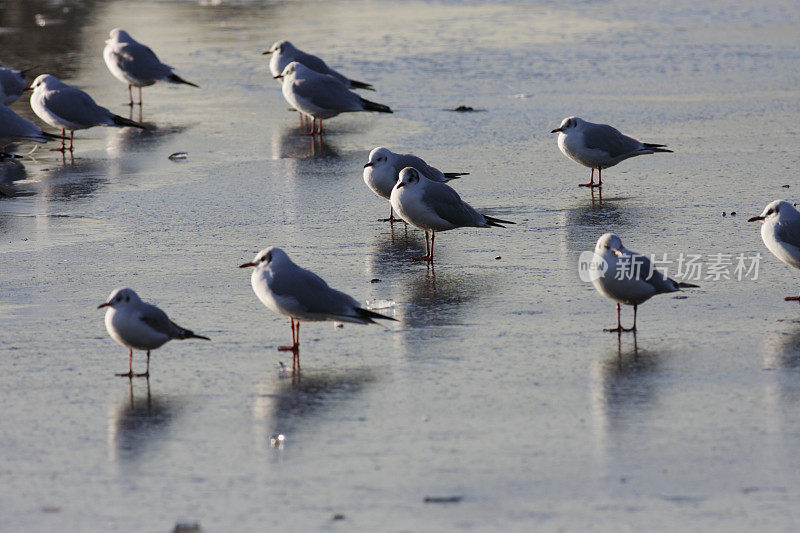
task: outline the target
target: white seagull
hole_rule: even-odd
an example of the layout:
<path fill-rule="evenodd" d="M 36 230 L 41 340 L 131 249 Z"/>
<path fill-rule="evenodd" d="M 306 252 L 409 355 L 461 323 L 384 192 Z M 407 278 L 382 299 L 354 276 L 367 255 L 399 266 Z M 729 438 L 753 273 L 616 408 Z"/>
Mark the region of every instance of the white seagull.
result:
<path fill-rule="evenodd" d="M 252 262 L 243 263 L 239 268 L 252 267 L 251 281 L 252 289 L 261 302 L 272 311 L 289 317 L 292 330 L 293 345 L 278 347 L 283 351 L 292 351 L 299 367 L 299 329 L 301 321 L 332 321 L 365 324 L 375 323 L 373 319 L 396 320 L 363 308 L 359 302 L 347 294 L 333 289 L 318 275 L 295 264 L 281 248 L 271 247 L 258 252 Z"/>
<path fill-rule="evenodd" d="M 399 178 L 392 191 L 390 201 L 395 212 L 406 222 L 425 231 L 426 247 L 426 256 L 414 258 L 414 260 L 432 262 L 435 231 L 445 231 L 460 227 L 506 227 L 501 224 L 516 224 L 510 221 L 494 218 L 480 213 L 461 199 L 457 192 L 446 184 L 428 179 L 413 167 L 406 167 L 399 173 Z M 432 233 L 428 244 L 428 231 Z"/>
<path fill-rule="evenodd" d="M 105 326 L 110 336 L 118 343 L 129 348 L 129 372 L 115 375 L 127 377 L 149 377 L 149 371 L 150 351 L 161 346 L 170 340 L 194 338 L 211 340 L 207 337 L 199 335 L 172 322 L 164 312 L 156 306 L 143 302 L 131 288 L 121 288 L 113 290 L 107 301 L 99 305 L 98 309 L 107 308 L 105 316 Z M 147 368 L 145 373 L 134 374 L 132 368 L 133 349 L 147 351 Z"/>
<path fill-rule="evenodd" d="M 10 143 L 17 141 L 28 141 L 45 142 L 56 139 L 63 139 L 62 137 L 45 132 L 32 122 L 20 116 L 5 105 L 0 104 L 0 144 L 3 148 Z"/>
<path fill-rule="evenodd" d="M 559 133 L 557 141 L 560 149 L 563 154 L 581 165 L 591 168 L 590 182 L 579 185 L 589 187 L 602 187 L 601 171 L 631 157 L 660 152 L 673 152 L 661 144 L 644 143 L 638 140 L 623 134 L 612 126 L 604 124 L 595 124 L 573 116 L 564 119 L 559 127 L 550 132 Z M 598 184 L 593 182 L 594 169 L 598 169 Z"/>
<path fill-rule="evenodd" d="M 800 214 L 790 202 L 775 200 L 766 206 L 761 215 L 750 218 L 747 222 L 763 221 L 761 229 L 762 240 L 771 253 L 785 263 L 800 270 Z M 800 301 L 800 296 L 785 297 L 785 301 Z"/>
<path fill-rule="evenodd" d="M 611 332 L 636 331 L 636 319 L 638 306 L 655 295 L 679 291 L 683 288 L 695 288 L 699 286 L 673 280 L 654 268 L 647 257 L 631 251 L 623 246 L 619 237 L 608 232 L 599 238 L 594 249 L 595 256 L 600 258 L 604 268 L 592 281 L 595 288 L 604 296 L 617 302 L 618 327 L 604 330 Z M 620 304 L 632 305 L 634 309 L 633 328 L 622 328 L 620 318 Z"/>
<path fill-rule="evenodd" d="M 161 62 L 153 51 L 148 47 L 138 42 L 122 29 L 116 28 L 110 31 L 110 36 L 103 51 L 103 57 L 108 68 L 115 77 L 128 85 L 130 106 L 134 105 L 132 93 L 132 86 L 138 87 L 139 97 L 138 105 L 142 105 L 142 87 L 152 85 L 158 81 L 164 81 L 176 84 L 185 84 L 198 88 L 198 85 L 183 79 L 174 73 L 174 68 Z"/>
<path fill-rule="evenodd" d="M 273 77 L 277 77 L 282 74 L 286 66 L 291 62 L 296 61 L 317 72 L 335 77 L 346 86 L 353 89 L 360 89 L 375 90 L 371 84 L 350 79 L 330 67 L 320 58 L 314 55 L 301 51 L 286 40 L 282 40 L 274 42 L 269 50 L 265 51 L 262 55 L 271 55 L 269 66 Z"/>
<path fill-rule="evenodd" d="M 376 147 L 370 152 L 368 162 L 364 165 L 363 178 L 365 183 L 374 193 L 383 198 L 389 199 L 393 188 L 397 181 L 401 170 L 406 167 L 412 167 L 418 170 L 430 180 L 444 183 L 470 173 L 444 173 L 438 169 L 427 164 L 423 159 L 411 154 L 403 154 L 395 153 L 384 147 Z M 380 221 L 393 222 L 399 220 L 393 216 L 393 209 L 390 203 L 390 217 Z"/>
<path fill-rule="evenodd" d="M 28 70 L 22 71 L 9 67 L 4 66 L 0 63 L 0 104 L 10 105 L 20 97 L 26 88 L 25 74 Z"/>
<path fill-rule="evenodd" d="M 53 76 L 46 74 L 42 74 L 36 78 L 32 84 L 33 93 L 30 102 L 31 107 L 36 115 L 51 126 L 62 129 L 62 136 L 70 129 L 70 145 L 68 150 L 72 151 L 73 147 L 72 143 L 74 130 L 86 129 L 95 126 L 133 127 L 147 129 L 144 125 L 114 114 L 107 109 L 99 105 L 85 92 L 62 82 Z M 62 140 L 62 152 L 66 149 Z"/>
<path fill-rule="evenodd" d="M 300 112 L 313 118 L 310 135 L 314 133 L 314 120 L 319 120 L 317 134 L 322 134 L 322 120 L 336 116 L 343 112 L 373 111 L 387 113 L 392 113 L 391 109 L 387 106 L 366 100 L 350 90 L 337 79 L 329 75 L 319 73 L 297 62 L 291 62 L 285 68 L 280 75 L 275 77 L 282 79 L 282 92 L 287 102 Z"/>

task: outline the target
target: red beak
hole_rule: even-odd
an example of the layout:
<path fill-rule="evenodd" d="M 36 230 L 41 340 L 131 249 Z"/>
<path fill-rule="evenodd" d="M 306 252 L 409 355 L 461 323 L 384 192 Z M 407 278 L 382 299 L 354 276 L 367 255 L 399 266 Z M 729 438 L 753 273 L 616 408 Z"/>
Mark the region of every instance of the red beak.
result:
<path fill-rule="evenodd" d="M 251 262 L 247 262 L 239 266 L 239 268 L 254 267 L 257 265 Z"/>
<path fill-rule="evenodd" d="M 747 220 L 747 222 L 760 221 L 762 221 L 766 218 L 762 216 L 756 216 Z"/>
<path fill-rule="evenodd" d="M 107 302 L 106 302 L 99 305 L 98 308 L 99 309 L 106 307 L 110 307 L 110 304 Z"/>
<path fill-rule="evenodd" d="M 563 130 L 560 128 L 555 128 L 557 129 L 553 129 L 550 133 L 562 132 Z"/>
<path fill-rule="evenodd" d="M 34 90 L 33 87 L 29 86 L 23 89 L 23 92 L 30 92 Z"/>

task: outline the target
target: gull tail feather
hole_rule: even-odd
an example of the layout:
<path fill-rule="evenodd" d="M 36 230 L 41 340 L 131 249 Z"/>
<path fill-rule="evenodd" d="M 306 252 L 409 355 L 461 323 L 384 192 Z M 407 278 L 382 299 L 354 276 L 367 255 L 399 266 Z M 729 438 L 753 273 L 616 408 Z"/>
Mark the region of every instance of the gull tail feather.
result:
<path fill-rule="evenodd" d="M 372 84 L 350 79 L 352 80 L 349 80 L 350 84 L 351 87 L 357 89 L 362 89 L 366 90 L 375 91 L 374 86 L 373 88 Z"/>
<path fill-rule="evenodd" d="M 370 101 L 363 98 L 359 99 L 365 111 L 373 111 L 387 113 L 394 113 L 388 106 Z"/>
<path fill-rule="evenodd" d="M 502 227 L 506 227 L 501 224 L 517 224 L 514 222 L 505 220 L 492 217 L 483 214 L 485 221 L 486 219 L 487 226 Z"/>
<path fill-rule="evenodd" d="M 168 81 L 173 82 L 171 83 L 186 84 L 195 87 L 199 88 L 199 86 L 193 83 L 183 79 L 177 75 L 176 74 L 172 74 L 168 77 Z"/>
<path fill-rule="evenodd" d="M 135 127 L 140 129 L 147 130 L 148 128 L 144 125 L 138 122 L 122 117 L 118 115 L 113 115 L 112 118 L 114 125 L 120 126 L 124 126 Z"/>

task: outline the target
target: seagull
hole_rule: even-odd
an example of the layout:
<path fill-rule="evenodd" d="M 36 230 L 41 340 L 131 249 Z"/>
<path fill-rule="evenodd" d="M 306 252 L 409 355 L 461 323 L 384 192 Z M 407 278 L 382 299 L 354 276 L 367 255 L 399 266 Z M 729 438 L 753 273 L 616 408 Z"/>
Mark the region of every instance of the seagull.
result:
<path fill-rule="evenodd" d="M 444 173 L 438 169 L 427 164 L 423 159 L 411 154 L 403 154 L 395 153 L 384 147 L 376 147 L 369 153 L 369 161 L 364 165 L 363 178 L 368 187 L 376 194 L 383 198 L 389 199 L 393 188 L 398 179 L 400 170 L 406 167 L 412 167 L 416 169 L 432 181 L 445 182 L 455 179 L 470 173 Z M 393 209 L 390 203 L 390 217 L 379 221 L 393 222 L 400 220 L 393 216 Z"/>
<path fill-rule="evenodd" d="M 162 310 L 155 306 L 142 301 L 136 293 L 130 288 L 118 288 L 111 293 L 106 302 L 99 305 L 98 309 L 107 308 L 105 316 L 105 326 L 110 336 L 118 343 L 129 348 L 129 372 L 115 375 L 126 377 L 149 377 L 149 371 L 150 351 L 159 347 L 170 340 L 194 338 L 206 340 L 211 340 L 207 337 L 199 335 L 172 322 Z M 147 368 L 145 373 L 134 374 L 132 370 L 133 349 L 147 351 Z"/>
<path fill-rule="evenodd" d="M 142 105 L 142 87 L 152 85 L 157 81 L 165 81 L 176 84 L 185 84 L 198 88 L 198 85 L 183 79 L 173 72 L 174 68 L 161 62 L 151 49 L 135 40 L 125 31 L 118 27 L 110 31 L 110 36 L 103 51 L 103 56 L 106 64 L 112 75 L 124 83 L 128 84 L 129 96 L 129 106 L 133 106 L 132 86 L 137 86 L 139 93 L 138 105 Z"/>
<path fill-rule="evenodd" d="M 657 294 L 676 292 L 684 288 L 695 288 L 699 286 L 673 280 L 654 268 L 647 257 L 626 249 L 618 236 L 607 232 L 598 239 L 594 252 L 603 265 L 599 275 L 592 280 L 593 286 L 604 296 L 617 302 L 617 310 L 618 324 L 616 328 L 603 330 L 610 332 L 636 331 L 636 319 L 638 306 Z M 634 306 L 634 320 L 632 328 L 622 328 L 620 318 L 620 303 Z"/>
<path fill-rule="evenodd" d="M 30 69 L 22 71 L 0 64 L 0 103 L 9 106 L 21 96 L 26 87 L 25 75 Z"/>
<path fill-rule="evenodd" d="M 66 130 L 70 130 L 70 142 L 69 151 L 73 151 L 73 138 L 74 130 L 86 129 L 95 126 L 133 127 L 147 129 L 144 125 L 114 114 L 106 108 L 100 106 L 85 92 L 62 82 L 53 76 L 46 74 L 42 74 L 35 79 L 31 87 L 33 91 L 30 102 L 31 107 L 37 116 L 52 126 L 62 129 L 62 136 L 66 135 Z M 61 151 L 66 150 L 63 139 Z"/>
<path fill-rule="evenodd" d="M 558 140 L 558 146 L 563 154 L 581 165 L 591 168 L 590 182 L 579 185 L 589 187 L 602 187 L 601 171 L 631 157 L 660 152 L 673 153 L 662 144 L 645 143 L 623 134 L 611 126 L 604 124 L 595 124 L 573 116 L 564 119 L 559 127 L 550 132 L 559 133 Z M 593 182 L 594 169 L 598 169 L 598 183 Z"/>
<path fill-rule="evenodd" d="M 4 147 L 9 144 L 16 141 L 28 141 L 45 142 L 56 139 L 64 139 L 63 137 L 45 132 L 32 122 L 20 116 L 5 105 L 0 104 L 0 146 Z"/>
<path fill-rule="evenodd" d="M 414 260 L 432 262 L 435 231 L 445 231 L 460 227 L 506 227 L 501 224 L 516 224 L 510 221 L 494 218 L 480 213 L 461 199 L 457 192 L 446 184 L 428 179 L 419 171 L 412 167 L 406 167 L 399 173 L 399 178 L 392 191 L 390 201 L 393 208 L 404 221 L 425 231 L 426 247 L 426 256 L 414 258 Z M 428 244 L 428 231 L 432 233 Z"/>
<path fill-rule="evenodd" d="M 296 265 L 281 248 L 271 247 L 257 253 L 253 261 L 242 264 L 239 268 L 252 267 L 251 281 L 252 289 L 261 302 L 272 311 L 289 317 L 292 330 L 293 345 L 278 347 L 282 351 L 292 351 L 299 368 L 299 329 L 301 321 L 332 321 L 365 324 L 375 323 L 374 319 L 382 319 L 395 321 L 395 319 L 363 308 L 359 302 L 347 294 L 330 288 L 324 280 L 312 272 Z"/>
<path fill-rule="evenodd" d="M 366 100 L 350 90 L 337 79 L 329 75 L 319 73 L 297 62 L 291 62 L 285 68 L 281 74 L 275 77 L 283 79 L 282 90 L 285 99 L 296 109 L 302 113 L 312 117 L 311 134 L 314 134 L 314 120 L 319 120 L 317 134 L 322 134 L 322 120 L 336 116 L 343 112 L 373 111 L 387 113 L 392 113 L 391 109 L 387 106 Z"/>
<path fill-rule="evenodd" d="M 326 74 L 335 77 L 347 87 L 353 89 L 358 89 L 375 90 L 371 84 L 349 79 L 335 70 L 331 68 L 320 58 L 314 55 L 303 52 L 294 46 L 288 40 L 282 40 L 274 42 L 269 50 L 265 51 L 262 55 L 271 55 L 269 66 L 273 77 L 277 77 L 281 75 L 288 64 L 294 61 L 296 61 L 317 72 L 322 74 Z"/>
<path fill-rule="evenodd" d="M 790 203 L 786 201 L 776 200 L 766 206 L 761 215 L 750 218 L 747 222 L 763 221 L 761 229 L 762 240 L 771 253 L 785 263 L 800 270 L 800 212 Z M 800 301 L 800 296 L 785 297 L 785 301 Z"/>

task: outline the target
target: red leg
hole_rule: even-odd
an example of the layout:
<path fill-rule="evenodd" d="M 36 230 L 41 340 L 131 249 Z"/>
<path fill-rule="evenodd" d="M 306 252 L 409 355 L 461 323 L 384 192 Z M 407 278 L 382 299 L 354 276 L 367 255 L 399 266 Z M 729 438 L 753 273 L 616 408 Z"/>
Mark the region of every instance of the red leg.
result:
<path fill-rule="evenodd" d="M 292 331 L 292 338 L 293 342 L 291 346 L 282 346 L 278 347 L 278 351 L 290 351 L 297 352 L 299 348 L 299 322 L 298 320 L 295 328 L 295 319 L 290 317 L 290 324 Z"/>
<path fill-rule="evenodd" d="M 412 259 L 415 261 L 423 261 L 432 262 L 433 241 L 435 237 L 435 232 L 431 231 L 430 244 L 429 241 L 428 234 L 428 230 L 425 230 L 426 250 L 426 255 L 421 257 L 416 257 Z"/>
<path fill-rule="evenodd" d="M 62 152 L 62 153 L 66 151 L 66 146 L 65 141 L 66 141 L 65 137 L 66 133 L 66 129 L 62 127 L 61 144 L 61 148 L 53 148 L 49 150 L 54 151 L 58 151 Z"/>
<path fill-rule="evenodd" d="M 133 354 L 132 352 L 132 348 L 129 348 L 129 372 L 127 373 L 118 373 L 114 375 L 124 377 L 128 377 L 130 378 L 134 376 L 132 369 L 132 358 Z"/>
<path fill-rule="evenodd" d="M 70 130 L 70 140 L 69 151 L 72 152 L 73 150 L 73 142 L 74 130 Z"/>
<path fill-rule="evenodd" d="M 129 105 L 131 108 L 134 104 L 132 93 L 132 85 L 130 84 L 128 84 L 129 96 Z"/>
<path fill-rule="evenodd" d="M 141 106 L 142 104 L 142 87 L 138 87 L 138 94 L 139 98 L 138 105 Z"/>
<path fill-rule="evenodd" d="M 147 362 L 146 369 L 145 373 L 143 373 L 135 374 L 136 377 L 148 377 L 149 379 L 149 370 L 150 354 L 150 350 L 147 350 Z"/>
<path fill-rule="evenodd" d="M 616 328 L 607 328 L 602 331 L 609 332 L 618 332 L 618 333 L 623 331 L 623 329 L 621 325 L 621 307 L 619 303 L 616 304 L 617 314 L 618 324 Z"/>
<path fill-rule="evenodd" d="M 579 184 L 579 187 L 588 187 L 592 188 L 595 187 L 594 181 L 593 178 L 594 172 L 594 168 L 591 168 L 590 181 L 591 182 Z"/>

